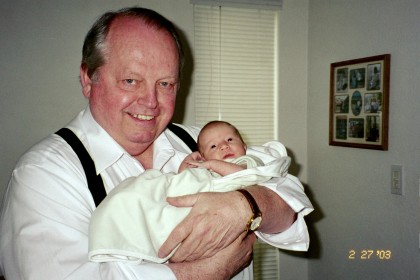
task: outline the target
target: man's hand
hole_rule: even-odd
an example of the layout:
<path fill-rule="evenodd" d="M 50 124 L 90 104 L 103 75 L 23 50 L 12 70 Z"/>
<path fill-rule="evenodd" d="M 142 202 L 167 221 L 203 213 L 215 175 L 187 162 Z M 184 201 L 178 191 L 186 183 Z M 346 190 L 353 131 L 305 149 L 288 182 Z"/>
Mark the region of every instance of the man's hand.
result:
<path fill-rule="evenodd" d="M 185 279 L 208 280 L 208 279 L 215 280 L 221 280 L 230 279 L 250 264 L 252 257 L 252 253 L 253 245 L 256 239 L 255 234 L 243 232 L 234 242 L 211 257 L 191 262 L 173 263 L 167 263 L 174 273 L 177 279 L 181 280 Z"/>
<path fill-rule="evenodd" d="M 159 257 L 166 257 L 180 242 L 181 244 L 170 260 L 172 262 L 194 261 L 211 257 L 221 250 L 225 248 L 233 242 L 244 232 L 247 221 L 251 215 L 251 211 L 242 195 L 237 191 L 220 193 L 215 192 L 207 193 L 202 193 L 170 198 L 166 200 L 172 205 L 178 207 L 192 207 L 191 211 L 187 217 L 174 229 L 159 251 Z"/>

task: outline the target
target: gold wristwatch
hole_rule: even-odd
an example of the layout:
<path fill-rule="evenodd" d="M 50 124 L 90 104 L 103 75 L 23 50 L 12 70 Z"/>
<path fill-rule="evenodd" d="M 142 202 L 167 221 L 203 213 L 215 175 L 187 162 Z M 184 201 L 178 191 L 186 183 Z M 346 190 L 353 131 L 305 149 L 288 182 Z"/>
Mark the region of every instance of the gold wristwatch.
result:
<path fill-rule="evenodd" d="M 262 214 L 255 200 L 252 196 L 247 190 L 243 189 L 238 189 L 237 191 L 244 195 L 244 196 L 247 200 L 251 208 L 253 214 L 252 215 L 246 226 L 246 231 L 248 232 L 249 230 L 254 231 L 258 229 L 262 222 Z"/>

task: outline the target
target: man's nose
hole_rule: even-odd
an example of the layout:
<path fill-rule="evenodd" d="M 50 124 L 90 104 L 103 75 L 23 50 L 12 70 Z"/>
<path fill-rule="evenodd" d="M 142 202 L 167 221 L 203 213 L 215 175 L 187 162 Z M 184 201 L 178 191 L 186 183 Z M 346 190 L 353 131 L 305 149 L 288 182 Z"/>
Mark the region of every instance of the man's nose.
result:
<path fill-rule="evenodd" d="M 157 96 L 157 91 L 154 85 L 153 86 L 149 85 L 151 86 L 145 86 L 140 93 L 138 98 L 137 101 L 140 104 L 146 106 L 150 108 L 156 108 L 158 103 Z"/>

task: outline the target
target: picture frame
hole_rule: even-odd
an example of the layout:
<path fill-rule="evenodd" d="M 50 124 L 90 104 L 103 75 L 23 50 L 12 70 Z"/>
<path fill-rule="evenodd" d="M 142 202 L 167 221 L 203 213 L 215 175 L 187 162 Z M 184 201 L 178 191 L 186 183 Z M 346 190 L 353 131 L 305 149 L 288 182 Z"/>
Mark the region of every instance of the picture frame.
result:
<path fill-rule="evenodd" d="M 388 133 L 389 99 L 390 65 L 391 55 L 389 54 L 374 56 L 331 63 L 330 68 L 330 96 L 329 119 L 329 145 L 378 150 L 388 150 Z"/>

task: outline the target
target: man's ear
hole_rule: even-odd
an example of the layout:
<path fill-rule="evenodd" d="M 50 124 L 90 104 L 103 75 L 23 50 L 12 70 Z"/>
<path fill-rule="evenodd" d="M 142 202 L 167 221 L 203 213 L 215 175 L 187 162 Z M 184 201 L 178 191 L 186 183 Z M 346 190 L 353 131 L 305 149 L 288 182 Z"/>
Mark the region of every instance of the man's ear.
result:
<path fill-rule="evenodd" d="M 93 80 L 89 77 L 87 67 L 82 65 L 80 68 L 80 81 L 82 88 L 82 92 L 85 97 L 87 98 L 91 97 L 90 96 Z"/>

